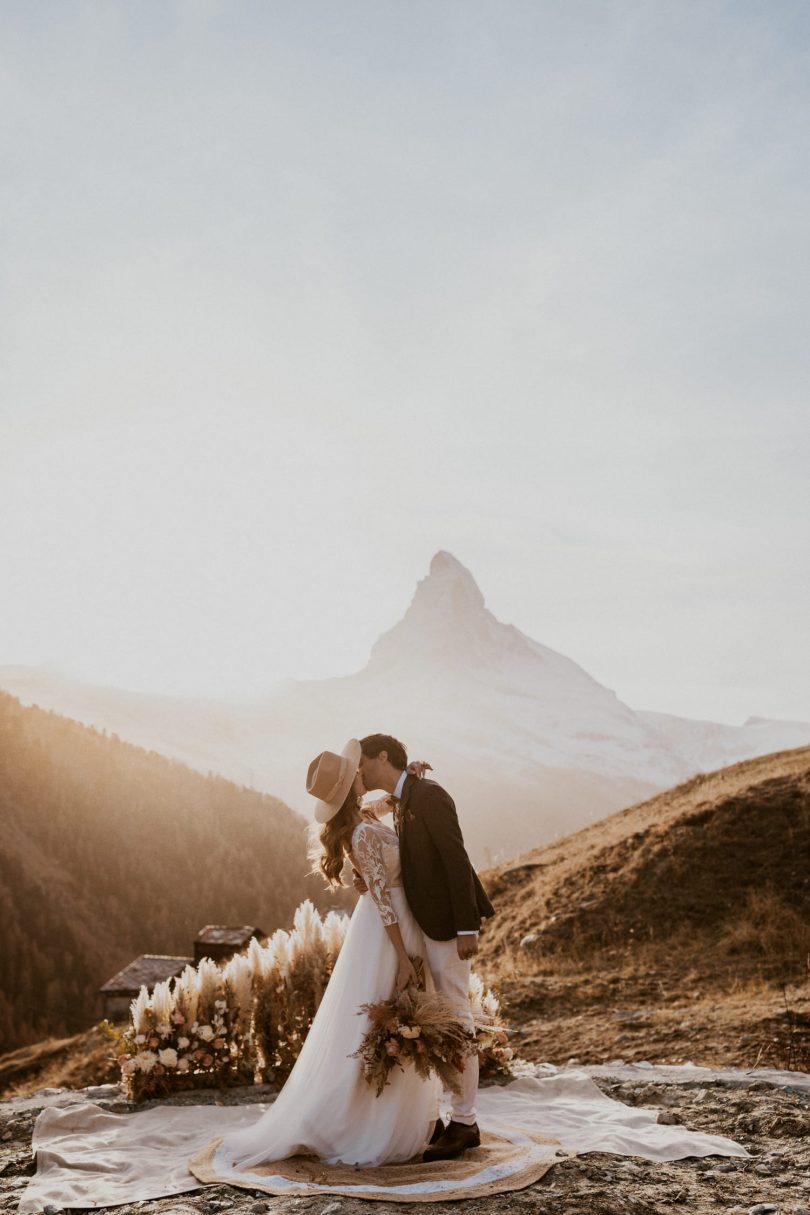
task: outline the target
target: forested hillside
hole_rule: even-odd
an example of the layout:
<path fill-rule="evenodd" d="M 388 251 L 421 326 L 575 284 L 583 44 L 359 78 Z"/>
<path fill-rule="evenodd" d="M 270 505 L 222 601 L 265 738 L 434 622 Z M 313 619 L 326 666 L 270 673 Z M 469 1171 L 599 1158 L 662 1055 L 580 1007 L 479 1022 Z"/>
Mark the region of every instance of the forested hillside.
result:
<path fill-rule="evenodd" d="M 256 924 L 268 932 L 288 924 L 299 901 L 308 896 L 321 908 L 331 905 L 319 879 L 307 875 L 305 822 L 281 801 L 215 777 L 207 777 L 160 756 L 0 693 L 0 1050 L 85 1028 L 100 1014 L 96 988 L 141 952 L 191 954 L 194 934 L 206 923 Z"/>

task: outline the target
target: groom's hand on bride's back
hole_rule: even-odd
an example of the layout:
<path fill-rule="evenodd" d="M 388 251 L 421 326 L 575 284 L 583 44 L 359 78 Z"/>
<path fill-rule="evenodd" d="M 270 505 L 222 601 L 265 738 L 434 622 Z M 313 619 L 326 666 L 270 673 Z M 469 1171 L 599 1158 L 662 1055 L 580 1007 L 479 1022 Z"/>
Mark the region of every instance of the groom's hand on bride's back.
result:
<path fill-rule="evenodd" d="M 479 951 L 479 938 L 478 933 L 459 933 L 457 936 L 457 949 L 458 955 L 461 960 L 466 960 L 476 955 Z"/>
<path fill-rule="evenodd" d="M 367 892 L 368 888 L 359 871 L 353 868 L 352 872 L 353 874 L 353 885 L 356 891 L 360 894 L 364 894 Z"/>

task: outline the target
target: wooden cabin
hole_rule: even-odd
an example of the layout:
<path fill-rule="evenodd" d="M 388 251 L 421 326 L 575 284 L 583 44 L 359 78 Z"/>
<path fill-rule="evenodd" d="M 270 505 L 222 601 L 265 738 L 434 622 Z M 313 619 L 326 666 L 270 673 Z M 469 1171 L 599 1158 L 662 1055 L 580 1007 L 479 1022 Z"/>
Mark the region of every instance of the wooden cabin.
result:
<path fill-rule="evenodd" d="M 255 926 L 240 926 L 236 927 L 217 925 L 208 925 L 200 930 L 194 942 L 194 960 L 195 966 L 202 958 L 207 957 L 219 963 L 227 960 L 236 953 L 246 948 L 253 938 L 262 939 L 267 936 L 262 929 Z"/>
<path fill-rule="evenodd" d="M 138 957 L 104 984 L 99 990 L 104 1002 L 104 1016 L 111 1022 L 126 1020 L 129 1015 L 130 1004 L 144 985 L 151 990 L 158 983 L 178 976 L 186 966 L 193 963 L 194 959 L 187 957 L 148 954 Z"/>

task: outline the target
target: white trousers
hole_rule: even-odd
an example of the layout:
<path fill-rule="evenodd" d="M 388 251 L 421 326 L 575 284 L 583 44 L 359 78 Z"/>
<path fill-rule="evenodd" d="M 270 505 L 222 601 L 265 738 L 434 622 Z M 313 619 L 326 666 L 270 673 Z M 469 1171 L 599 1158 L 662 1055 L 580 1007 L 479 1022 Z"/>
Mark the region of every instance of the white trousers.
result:
<path fill-rule="evenodd" d="M 433 940 L 424 934 L 427 961 L 437 990 L 453 1002 L 458 1007 L 459 1017 L 473 1031 L 474 1025 L 469 993 L 471 961 L 459 959 L 456 938 L 446 941 Z M 479 1075 L 478 1055 L 470 1055 L 465 1060 L 461 1094 L 452 1094 L 452 1120 L 470 1126 L 476 1122 L 476 1103 Z"/>

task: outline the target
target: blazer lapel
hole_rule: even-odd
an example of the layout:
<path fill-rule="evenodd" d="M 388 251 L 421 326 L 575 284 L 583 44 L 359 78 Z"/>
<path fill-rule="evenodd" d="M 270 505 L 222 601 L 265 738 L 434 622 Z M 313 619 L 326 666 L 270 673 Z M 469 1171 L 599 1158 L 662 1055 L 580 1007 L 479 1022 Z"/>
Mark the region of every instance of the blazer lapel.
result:
<path fill-rule="evenodd" d="M 404 782 L 402 795 L 400 799 L 400 804 L 403 809 L 408 805 L 413 787 L 416 783 L 417 778 L 411 774 L 408 774 Z"/>
<path fill-rule="evenodd" d="M 406 813 L 412 790 L 417 778 L 409 773 L 404 782 L 402 794 L 399 800 L 397 819 L 397 833 L 400 835 L 409 816 Z"/>

